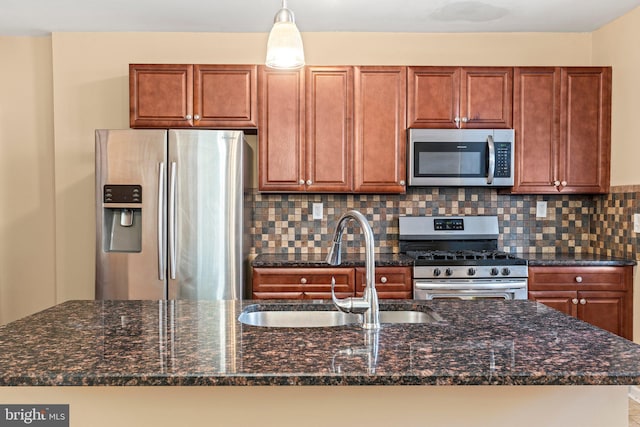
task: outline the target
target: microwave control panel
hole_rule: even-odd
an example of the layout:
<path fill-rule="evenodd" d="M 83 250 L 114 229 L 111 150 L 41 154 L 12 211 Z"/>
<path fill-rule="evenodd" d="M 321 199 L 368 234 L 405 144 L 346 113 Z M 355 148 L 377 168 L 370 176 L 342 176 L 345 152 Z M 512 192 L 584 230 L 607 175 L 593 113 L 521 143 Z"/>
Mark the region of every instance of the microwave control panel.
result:
<path fill-rule="evenodd" d="M 511 159 L 512 155 L 511 150 L 511 143 L 507 142 L 502 143 L 500 142 L 496 142 L 495 145 L 496 154 L 495 169 L 494 177 L 504 177 L 506 178 L 511 177 Z"/>

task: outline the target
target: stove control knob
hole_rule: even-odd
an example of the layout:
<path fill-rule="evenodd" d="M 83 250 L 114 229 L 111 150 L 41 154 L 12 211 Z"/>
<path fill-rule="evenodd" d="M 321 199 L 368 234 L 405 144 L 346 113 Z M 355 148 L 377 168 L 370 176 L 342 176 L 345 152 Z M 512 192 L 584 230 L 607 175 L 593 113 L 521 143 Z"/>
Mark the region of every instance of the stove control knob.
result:
<path fill-rule="evenodd" d="M 436 277 L 440 276 L 441 274 L 441 270 L 439 268 L 435 268 L 433 272 L 433 276 Z"/>
<path fill-rule="evenodd" d="M 471 276 L 475 275 L 476 273 L 476 269 L 474 268 L 469 268 L 468 271 L 468 275 Z"/>
<path fill-rule="evenodd" d="M 490 270 L 490 274 L 493 276 L 497 276 L 499 273 L 499 269 L 495 267 L 494 267 Z"/>
<path fill-rule="evenodd" d="M 451 276 L 453 274 L 453 270 L 451 268 L 447 268 L 445 271 L 445 275 L 447 276 Z"/>
<path fill-rule="evenodd" d="M 511 274 L 511 272 L 509 268 L 506 267 L 502 269 L 502 275 L 507 276 Z"/>

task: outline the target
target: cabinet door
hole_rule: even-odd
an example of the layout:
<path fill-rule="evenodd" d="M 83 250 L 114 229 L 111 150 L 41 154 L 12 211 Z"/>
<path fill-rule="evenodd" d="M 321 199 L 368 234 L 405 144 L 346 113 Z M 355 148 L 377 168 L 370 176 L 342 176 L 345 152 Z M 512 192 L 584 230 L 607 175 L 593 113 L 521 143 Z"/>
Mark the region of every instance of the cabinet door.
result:
<path fill-rule="evenodd" d="M 375 283 L 377 294 L 380 299 L 412 299 L 413 295 L 412 272 L 412 267 L 377 267 L 375 270 Z M 363 267 L 357 267 L 355 271 L 356 289 L 355 287 L 356 296 L 362 296 L 363 294 L 366 282 L 366 269 Z"/>
<path fill-rule="evenodd" d="M 632 318 L 627 314 L 631 309 L 627 296 L 626 292 L 579 291 L 578 294 L 579 304 L 577 305 L 579 318 L 589 323 L 628 339 L 632 340 L 631 327 Z"/>
<path fill-rule="evenodd" d="M 557 193 L 558 189 L 553 184 L 558 179 L 557 162 L 560 137 L 559 119 L 560 115 L 560 68 L 534 67 L 532 68 L 515 68 L 514 73 L 514 95 L 513 110 L 515 137 L 515 179 L 511 193 Z"/>
<path fill-rule="evenodd" d="M 193 125 L 193 66 L 182 64 L 169 65 L 165 64 L 129 64 L 130 127 L 134 128 L 143 128 L 188 127 Z"/>
<path fill-rule="evenodd" d="M 214 128 L 253 128 L 257 126 L 257 67 L 253 65 L 194 65 L 194 122 L 196 126 Z"/>
<path fill-rule="evenodd" d="M 457 128 L 456 118 L 459 117 L 460 93 L 460 75 L 461 71 L 459 67 L 408 67 L 407 91 L 408 97 L 408 128 Z"/>
<path fill-rule="evenodd" d="M 336 283 L 335 290 L 338 297 L 342 298 L 354 295 L 354 268 L 253 268 L 252 299 L 331 299 L 331 280 L 334 276 Z"/>
<path fill-rule="evenodd" d="M 354 192 L 395 193 L 405 193 L 406 167 L 405 161 L 406 145 L 406 67 L 355 67 L 355 157 Z"/>
<path fill-rule="evenodd" d="M 554 309 L 555 309 L 569 315 L 576 317 L 578 316 L 577 310 L 577 306 L 574 301 L 576 300 L 578 294 L 574 291 L 528 291 L 528 297 L 530 300 L 534 300 Z"/>
<path fill-rule="evenodd" d="M 562 184 L 562 192 L 583 193 L 605 193 L 609 191 L 610 178 L 611 124 L 611 67 L 593 67 L 583 68 L 571 67 L 562 69 L 561 116 L 560 120 L 561 138 L 563 149 L 560 153 L 559 165 Z"/>
<path fill-rule="evenodd" d="M 264 191 L 303 191 L 305 187 L 305 162 L 304 126 L 305 120 L 304 91 L 304 70 L 291 71 L 275 70 L 260 65 L 258 76 L 259 95 L 258 99 L 259 119 L 259 130 L 258 134 L 259 146 L 259 190 Z"/>
<path fill-rule="evenodd" d="M 307 190 L 323 192 L 351 192 L 353 171 L 352 161 L 353 141 L 353 67 L 308 67 L 306 71 L 306 181 Z"/>
<path fill-rule="evenodd" d="M 513 69 L 509 67 L 471 67 L 462 69 L 461 75 L 460 114 L 463 128 L 512 128 L 512 101 L 513 79 Z"/>

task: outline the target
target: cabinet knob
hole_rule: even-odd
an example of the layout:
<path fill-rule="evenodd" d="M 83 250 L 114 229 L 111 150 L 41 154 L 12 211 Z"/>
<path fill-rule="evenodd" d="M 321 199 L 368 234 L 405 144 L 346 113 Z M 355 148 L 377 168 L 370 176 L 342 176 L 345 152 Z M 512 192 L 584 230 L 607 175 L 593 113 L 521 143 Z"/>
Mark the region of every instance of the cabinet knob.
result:
<path fill-rule="evenodd" d="M 553 182 L 553 184 L 555 187 L 559 187 L 561 183 L 559 183 L 561 182 L 557 180 Z"/>
<path fill-rule="evenodd" d="M 300 279 L 300 283 L 302 284 L 306 284 L 307 283 L 307 279 L 303 277 L 303 278 Z"/>
<path fill-rule="evenodd" d="M 306 182 L 302 179 L 300 179 L 299 182 L 300 185 L 304 185 L 305 183 Z"/>
<path fill-rule="evenodd" d="M 575 305 L 579 304 L 578 303 L 578 299 L 576 298 L 574 298 L 570 301 Z"/>
<path fill-rule="evenodd" d="M 562 181 L 561 184 L 563 187 L 566 186 L 567 186 L 567 181 Z"/>
<path fill-rule="evenodd" d="M 468 123 L 466 122 L 471 121 L 466 117 L 462 117 L 462 119 L 461 119 L 463 123 Z"/>
<path fill-rule="evenodd" d="M 188 115 L 185 116 L 186 121 L 187 120 L 191 120 L 192 118 L 192 116 L 188 114 Z"/>
<path fill-rule="evenodd" d="M 306 183 L 308 185 L 312 185 L 312 180 L 307 180 Z"/>
<path fill-rule="evenodd" d="M 194 120 L 200 120 L 200 116 L 197 114 L 195 115 L 194 116 Z"/>
<path fill-rule="evenodd" d="M 575 279 L 576 282 L 578 283 L 582 283 L 583 279 L 581 276 L 577 276 Z"/>
<path fill-rule="evenodd" d="M 380 279 L 380 282 L 384 284 L 385 283 L 387 283 L 388 279 L 384 276 L 383 275 Z"/>
<path fill-rule="evenodd" d="M 399 185 L 404 186 L 405 184 L 405 180 L 401 180 L 399 183 Z"/>
<path fill-rule="evenodd" d="M 585 305 L 587 303 L 586 299 L 582 298 L 583 299 L 579 299 L 581 300 L 579 301 L 581 305 Z"/>

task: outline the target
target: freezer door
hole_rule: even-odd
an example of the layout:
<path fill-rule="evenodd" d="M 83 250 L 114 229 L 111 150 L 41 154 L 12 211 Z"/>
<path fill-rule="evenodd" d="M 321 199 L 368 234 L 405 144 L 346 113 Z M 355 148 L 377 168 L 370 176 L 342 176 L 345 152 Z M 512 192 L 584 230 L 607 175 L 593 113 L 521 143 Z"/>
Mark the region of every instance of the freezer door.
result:
<path fill-rule="evenodd" d="M 204 299 L 208 300 L 241 299 L 243 274 L 242 246 L 243 220 L 243 154 L 244 134 L 239 131 L 190 130 L 169 130 L 168 194 L 168 227 L 169 299 Z"/>
<path fill-rule="evenodd" d="M 165 299 L 167 293 L 166 270 L 166 180 L 167 130 L 96 130 L 96 299 Z"/>

